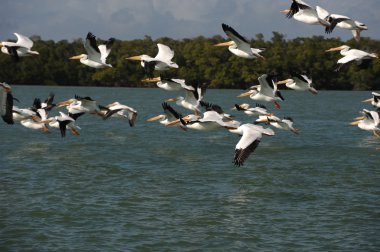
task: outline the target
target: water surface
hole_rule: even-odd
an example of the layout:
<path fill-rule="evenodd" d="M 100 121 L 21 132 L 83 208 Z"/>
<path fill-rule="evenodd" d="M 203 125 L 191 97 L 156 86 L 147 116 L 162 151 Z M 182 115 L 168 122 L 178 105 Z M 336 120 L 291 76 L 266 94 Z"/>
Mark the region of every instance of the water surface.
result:
<path fill-rule="evenodd" d="M 78 120 L 81 136 L 77 138 L 69 133 L 64 140 L 55 129 L 49 135 L 14 125 L 0 124 L 1 149 L 0 164 L 0 251 L 379 251 L 380 247 L 380 165 L 379 140 L 349 124 L 362 108 L 369 107 L 360 101 L 370 96 L 370 92 L 320 92 L 316 97 L 306 93 L 286 91 L 281 111 L 276 111 L 270 103 L 267 107 L 281 116 L 291 116 L 302 133 L 296 136 L 289 132 L 276 130 L 276 136 L 263 138 L 256 152 L 252 154 L 243 167 L 233 167 L 234 148 L 240 137 L 224 131 L 206 132 L 182 131 L 145 120 L 162 112 L 161 101 L 179 94 L 153 89 L 70 87 L 36 87 L 14 86 L 13 93 L 20 100 L 19 107 L 29 107 L 35 97 L 45 98 L 50 91 L 56 93 L 56 102 L 78 95 L 91 97 L 104 105 L 117 100 L 138 110 L 137 126 L 130 128 L 127 121 L 114 118 L 104 121 L 94 116 L 86 115 Z M 236 98 L 240 90 L 207 90 L 205 101 L 220 104 L 226 111 L 236 103 L 251 102 L 248 98 Z M 243 122 L 251 122 L 253 119 L 228 110 Z"/>

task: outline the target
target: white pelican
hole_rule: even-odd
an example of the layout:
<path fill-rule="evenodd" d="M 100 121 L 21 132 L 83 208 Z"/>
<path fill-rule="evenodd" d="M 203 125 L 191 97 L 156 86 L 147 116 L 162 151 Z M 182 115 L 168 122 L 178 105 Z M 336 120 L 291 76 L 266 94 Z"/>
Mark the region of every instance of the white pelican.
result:
<path fill-rule="evenodd" d="M 0 43 L 1 51 L 6 54 L 10 55 L 17 61 L 20 57 L 36 55 L 40 54 L 36 51 L 32 51 L 31 49 L 33 45 L 33 41 L 31 40 L 27 37 L 18 33 L 14 33 L 15 36 L 16 34 L 17 40 L 16 42 L 9 42 L 5 41 Z"/>
<path fill-rule="evenodd" d="M 33 116 L 37 116 L 36 112 L 29 108 L 20 108 L 16 106 L 13 106 L 12 113 L 13 111 L 13 120 L 17 122 L 19 122 L 25 119 L 32 118 Z"/>
<path fill-rule="evenodd" d="M 20 121 L 20 124 L 25 127 L 28 128 L 32 129 L 41 130 L 46 133 L 49 132 L 49 128 L 48 130 L 46 119 L 47 121 L 47 114 L 46 110 L 41 108 L 41 104 L 39 99 L 37 97 L 34 101 L 33 107 L 31 109 L 36 112 L 36 115 L 31 117 L 27 117 L 27 118 Z"/>
<path fill-rule="evenodd" d="M 356 125 L 361 129 L 368 131 L 372 131 L 373 135 L 380 139 L 380 135 L 376 132 L 380 130 L 379 126 L 380 122 L 380 118 L 379 111 L 371 111 L 364 109 L 360 112 L 365 116 L 355 118 L 351 125 Z"/>
<path fill-rule="evenodd" d="M 380 108 L 380 93 L 372 92 L 373 97 L 369 99 L 364 100 L 363 102 L 371 102 L 371 104 L 375 107 Z"/>
<path fill-rule="evenodd" d="M 304 2 L 300 0 L 293 0 L 290 9 L 288 9 L 280 11 L 281 13 L 285 13 L 287 18 L 293 18 L 298 21 L 308 24 L 313 25 L 321 25 L 327 27 L 331 26 L 330 25 L 327 21 L 320 17 L 316 9 L 312 7 Z"/>
<path fill-rule="evenodd" d="M 87 53 L 88 54 L 82 54 L 75 56 L 74 56 L 69 59 L 74 59 L 79 60 L 82 64 L 95 68 L 112 68 L 112 65 L 106 63 L 106 59 L 108 56 L 111 50 L 111 48 L 115 40 L 114 38 L 111 38 L 104 44 L 97 46 L 96 39 L 96 37 L 90 32 L 89 32 L 84 43 L 84 47 Z"/>
<path fill-rule="evenodd" d="M 299 91 L 304 91 L 308 90 L 309 91 L 314 95 L 316 95 L 318 92 L 315 88 L 311 86 L 312 82 L 312 79 L 308 77 L 308 76 L 304 74 L 292 73 L 292 78 L 280 81 L 279 81 L 275 84 L 279 85 L 280 84 L 285 84 L 288 88 Z"/>
<path fill-rule="evenodd" d="M 156 70 L 161 71 L 168 70 L 171 68 L 178 68 L 178 66 L 175 62 L 171 61 L 174 56 L 174 51 L 167 46 L 159 43 L 157 44 L 158 48 L 158 52 L 156 56 L 154 58 L 148 55 L 143 54 L 143 55 L 134 56 L 126 58 L 126 59 L 131 60 L 137 60 L 141 61 L 141 65 L 144 69 L 146 73 L 149 78 L 153 78 L 153 71 Z"/>
<path fill-rule="evenodd" d="M 337 61 L 338 65 L 338 66 L 335 71 L 339 71 L 343 66 L 351 62 L 356 61 L 357 65 L 361 65 L 365 60 L 366 62 L 364 63 L 368 63 L 370 59 L 377 58 L 379 56 L 375 53 L 369 53 L 361 50 L 355 49 L 350 49 L 350 47 L 346 45 L 342 45 L 342 46 L 334 48 L 327 49 L 326 52 L 339 51 L 340 51 L 340 54 L 345 56 Z"/>
<path fill-rule="evenodd" d="M 326 10 L 319 6 L 316 6 L 317 10 L 319 14 L 322 18 L 330 23 L 330 26 L 326 27 L 325 31 L 327 32 L 325 33 L 331 33 L 334 29 L 336 26 L 341 28 L 344 29 L 351 30 L 354 37 L 356 41 L 360 41 L 360 33 L 365 30 L 368 30 L 368 27 L 364 24 L 358 21 L 352 19 L 346 16 L 341 15 L 337 14 L 331 14 Z"/>
<path fill-rule="evenodd" d="M 238 97 L 250 96 L 250 98 L 257 101 L 272 102 L 273 102 L 276 108 L 280 109 L 280 104 L 276 101 L 280 100 L 284 100 L 284 99 L 281 94 L 277 89 L 277 84 L 272 80 L 272 76 L 266 74 L 262 74 L 258 79 L 260 84 L 259 88 L 250 90 L 250 91 L 240 94 Z"/>
<path fill-rule="evenodd" d="M 267 115 L 258 116 L 260 117 L 254 122 L 257 123 L 261 123 L 263 122 L 268 123 L 274 127 L 280 129 L 285 130 L 289 130 L 295 134 L 299 134 L 299 129 L 293 127 L 293 119 L 290 117 L 285 117 L 282 119 L 281 119 L 276 116 L 272 114 L 269 114 Z"/>
<path fill-rule="evenodd" d="M 66 135 L 66 129 L 69 129 L 72 133 L 74 135 L 78 136 L 80 135 L 78 131 L 80 128 L 79 126 L 75 125 L 75 121 L 77 117 L 75 118 L 72 117 L 62 112 L 58 112 L 61 114 L 58 116 L 54 116 L 56 117 L 49 118 L 43 122 L 50 124 L 49 125 L 50 127 L 59 128 L 61 133 L 61 137 L 65 137 Z M 77 116 L 79 115 L 78 113 Z"/>
<path fill-rule="evenodd" d="M 201 112 L 199 108 L 200 104 L 200 102 L 203 98 L 204 95 L 206 91 L 206 85 L 202 84 L 193 85 L 194 89 L 193 91 L 188 90 L 184 90 L 186 94 L 184 98 L 183 96 L 179 96 L 176 98 L 171 98 L 166 100 L 165 102 L 176 102 L 176 104 L 185 108 L 191 110 L 198 116 Z"/>
<path fill-rule="evenodd" d="M 238 127 L 233 129 L 229 129 L 230 132 L 241 135 L 241 137 L 235 148 L 234 163 L 237 166 L 242 166 L 251 153 L 255 151 L 259 144 L 261 140 L 263 134 L 272 136 L 275 134 L 273 130 L 268 128 L 263 128 L 262 126 L 250 124 L 243 124 Z"/>
<path fill-rule="evenodd" d="M 137 116 L 137 111 L 131 107 L 121 104 L 120 103 L 116 101 L 104 107 L 100 106 L 101 109 L 105 107 L 105 112 L 104 117 L 105 120 L 111 117 L 127 118 L 130 126 L 132 127 L 136 124 L 135 123 Z"/>
<path fill-rule="evenodd" d="M 47 126 L 44 121 L 42 121 L 36 117 L 32 117 L 34 118 L 30 118 L 22 120 L 20 122 L 21 125 L 27 128 L 32 129 L 40 130 L 48 134 L 49 130 Z"/>
<path fill-rule="evenodd" d="M 94 100 L 90 97 L 82 97 L 75 95 L 75 98 L 69 99 L 69 100 L 57 103 L 56 107 L 62 107 L 66 106 L 68 112 L 74 114 L 82 112 L 91 114 L 95 114 L 100 116 L 104 119 L 104 114 L 102 113 L 97 105 L 96 101 Z"/>
<path fill-rule="evenodd" d="M 229 51 L 235 55 L 244 58 L 251 59 L 258 58 L 265 59 L 260 53 L 266 49 L 251 48 L 249 42 L 241 35 L 231 27 L 223 23 L 222 27 L 227 36 L 232 40 L 227 42 L 217 44 L 214 46 L 228 46 Z"/>
<path fill-rule="evenodd" d="M 229 118 L 227 118 L 215 111 L 205 111 L 202 116 L 198 115 L 191 114 L 184 117 L 178 119 L 169 123 L 167 126 L 175 125 L 180 123 L 187 128 L 204 131 L 208 131 L 220 129 L 225 128 L 229 129 L 230 128 L 237 128 L 240 124 L 240 122 L 232 120 Z"/>
<path fill-rule="evenodd" d="M 12 109 L 13 109 L 13 99 L 11 86 L 5 83 L 0 83 L 0 114 L 4 122 L 8 124 L 14 124 Z"/>
<path fill-rule="evenodd" d="M 265 106 L 260 104 L 256 104 L 256 107 L 250 107 L 250 105 L 246 103 L 242 103 L 244 104 L 235 104 L 235 107 L 231 108 L 234 110 L 241 111 L 245 114 L 249 116 L 257 116 L 270 114 Z"/>
<path fill-rule="evenodd" d="M 155 78 L 148 78 L 141 81 L 146 82 L 158 82 L 156 83 L 158 87 L 163 89 L 167 91 L 180 91 L 184 89 L 186 90 L 193 91 L 194 89 L 194 87 L 187 85 L 186 84 L 184 79 L 170 78 L 157 77 Z"/>

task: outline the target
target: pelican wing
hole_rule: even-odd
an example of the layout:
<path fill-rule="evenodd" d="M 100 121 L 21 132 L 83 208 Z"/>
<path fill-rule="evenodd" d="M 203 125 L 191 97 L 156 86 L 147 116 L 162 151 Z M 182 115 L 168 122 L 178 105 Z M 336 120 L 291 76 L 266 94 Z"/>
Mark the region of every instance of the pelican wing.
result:
<path fill-rule="evenodd" d="M 156 56 L 155 55 L 155 59 L 157 59 L 164 62 L 170 62 L 174 56 L 174 51 L 167 46 L 159 43 L 157 44 L 158 48 L 158 52 Z"/>
<path fill-rule="evenodd" d="M 274 93 L 275 93 L 277 89 L 277 85 L 275 84 L 274 84 L 269 75 L 264 74 L 258 78 L 260 85 L 260 93 L 262 93 L 262 94 L 270 97 L 274 97 Z"/>
<path fill-rule="evenodd" d="M 244 127 L 243 130 L 243 134 L 241 138 L 237 144 L 235 148 L 234 165 L 239 166 L 243 165 L 245 161 L 249 156 L 251 153 L 255 151 L 259 144 L 261 139 L 261 133 L 249 127 Z"/>
<path fill-rule="evenodd" d="M 86 51 L 89 59 L 93 61 L 100 62 L 101 62 L 101 53 L 96 43 L 96 38 L 90 31 L 87 35 L 84 45 Z"/>
<path fill-rule="evenodd" d="M 14 34 L 17 38 L 17 40 L 16 44 L 23 47 L 30 49 L 33 45 L 33 41 L 31 40 L 27 37 L 18 33 L 14 33 Z"/>
<path fill-rule="evenodd" d="M 345 64 L 354 60 L 358 60 L 360 59 L 357 55 L 351 54 L 350 55 L 346 55 L 346 56 L 340 59 L 339 59 L 337 63 L 340 64 Z"/>
<path fill-rule="evenodd" d="M 328 11 L 323 8 L 319 6 L 316 6 L 316 10 L 319 18 L 323 20 L 329 16 L 331 14 Z"/>
<path fill-rule="evenodd" d="M 106 59 L 110 53 L 111 52 L 111 48 L 115 40 L 114 38 L 110 38 L 106 43 L 107 44 L 99 45 L 98 48 L 99 49 L 101 56 L 101 62 L 104 64 L 106 64 Z"/>
<path fill-rule="evenodd" d="M 311 6 L 310 6 L 304 2 L 300 0 L 293 0 L 289 11 L 286 15 L 286 17 L 291 18 L 297 13 L 301 10 L 304 10 L 311 9 Z"/>
<path fill-rule="evenodd" d="M 162 106 L 164 110 L 164 112 L 169 122 L 170 122 L 183 117 L 183 116 L 172 108 L 169 104 L 165 102 L 166 103 L 162 103 Z"/>
<path fill-rule="evenodd" d="M 3 88 L 1 88 L 0 93 L 0 115 L 1 115 L 3 120 L 8 124 L 14 124 L 13 117 L 13 97 L 11 93 L 6 93 Z"/>
<path fill-rule="evenodd" d="M 240 48 L 245 47 L 247 50 L 248 51 L 250 50 L 250 46 L 248 41 L 241 35 L 235 30 L 231 27 L 223 23 L 222 26 L 223 29 L 226 34 L 230 39 L 234 41 L 236 45 Z"/>
<path fill-rule="evenodd" d="M 325 28 L 325 32 L 328 34 L 332 32 L 338 23 L 345 21 L 351 20 L 348 17 L 334 18 L 330 16 L 328 20 L 329 20 L 330 24 L 331 25 Z"/>

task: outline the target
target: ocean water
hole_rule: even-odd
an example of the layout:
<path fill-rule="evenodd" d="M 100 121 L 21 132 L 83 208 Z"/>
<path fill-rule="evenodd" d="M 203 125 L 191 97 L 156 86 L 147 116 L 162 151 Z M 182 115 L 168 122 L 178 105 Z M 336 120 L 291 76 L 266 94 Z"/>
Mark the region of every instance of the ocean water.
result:
<path fill-rule="evenodd" d="M 81 129 L 79 138 L 68 132 L 66 138 L 61 138 L 58 129 L 46 134 L 16 125 L 11 126 L 0 122 L 0 251 L 380 251 L 380 141 L 367 132 L 349 124 L 362 108 L 371 108 L 360 101 L 370 97 L 370 92 L 321 91 L 317 96 L 301 92 L 285 91 L 281 110 L 276 110 L 271 103 L 266 106 L 279 116 L 291 116 L 294 120 L 294 125 L 302 131 L 296 136 L 290 132 L 277 130 L 275 136 L 263 138 L 259 146 L 242 167 L 235 167 L 232 162 L 236 143 L 240 137 L 227 131 L 204 132 L 190 131 L 185 132 L 174 127 L 166 127 L 156 122 L 147 122 L 148 118 L 162 113 L 161 102 L 178 94 L 156 89 L 14 86 L 13 95 L 21 101 L 15 105 L 28 108 L 35 97 L 45 98 L 49 92 L 55 92 L 57 102 L 68 99 L 75 95 L 90 96 L 103 106 L 116 100 L 138 110 L 136 127 L 130 128 L 127 121 L 115 118 L 105 121 L 87 114 L 77 120 Z M 204 100 L 220 105 L 242 122 L 253 122 L 250 118 L 229 109 L 236 103 L 251 102 L 249 98 L 235 98 L 241 90 L 208 90 Z M 52 110 L 51 115 L 57 114 L 57 110 Z"/>

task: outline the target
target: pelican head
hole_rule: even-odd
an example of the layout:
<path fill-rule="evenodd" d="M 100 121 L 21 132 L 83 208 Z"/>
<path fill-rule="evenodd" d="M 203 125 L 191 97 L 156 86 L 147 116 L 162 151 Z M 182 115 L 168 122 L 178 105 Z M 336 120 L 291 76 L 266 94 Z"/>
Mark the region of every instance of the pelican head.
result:
<path fill-rule="evenodd" d="M 143 60 L 143 56 L 145 55 L 137 55 L 139 56 L 134 56 L 126 58 L 128 60 L 140 61 Z"/>
<path fill-rule="evenodd" d="M 76 102 L 78 100 L 74 99 L 70 99 L 62 102 L 57 103 L 56 106 L 57 107 L 59 108 L 60 107 L 68 106 Z"/>
<path fill-rule="evenodd" d="M 279 85 L 284 84 L 288 84 L 294 82 L 294 80 L 292 79 L 284 79 L 286 80 L 282 80 L 275 83 L 278 85 L 281 84 Z"/>
<path fill-rule="evenodd" d="M 182 97 L 179 97 L 175 98 L 170 98 L 165 100 L 165 102 L 176 102 L 184 98 Z"/>
<path fill-rule="evenodd" d="M 87 55 L 85 54 L 81 54 L 79 55 L 73 56 L 68 59 L 79 60 L 83 58 L 87 58 Z"/>
<path fill-rule="evenodd" d="M 235 44 L 235 42 L 233 41 L 229 41 L 227 42 L 219 43 L 213 46 L 223 47 L 221 46 L 234 46 Z"/>
<path fill-rule="evenodd" d="M 346 45 L 344 45 L 337 47 L 328 49 L 327 51 L 326 49 L 326 52 L 337 51 L 347 50 L 351 48 L 350 47 Z"/>
<path fill-rule="evenodd" d="M 161 81 L 161 77 L 156 77 L 154 78 L 147 78 L 142 80 L 142 82 L 157 82 Z"/>
<path fill-rule="evenodd" d="M 364 100 L 361 102 L 367 102 L 365 103 L 369 102 L 373 102 L 375 100 L 373 98 L 369 98 L 369 99 Z"/>
<path fill-rule="evenodd" d="M 154 121 L 161 120 L 165 119 L 165 115 L 159 115 L 148 119 L 147 121 L 151 122 Z"/>
<path fill-rule="evenodd" d="M 238 98 L 248 96 L 254 93 L 255 92 L 257 91 L 255 90 L 250 90 L 237 96 Z"/>
<path fill-rule="evenodd" d="M 4 91 L 7 93 L 11 93 L 12 89 L 11 91 L 11 86 L 5 83 L 0 83 L 0 86 L 3 87 Z"/>

